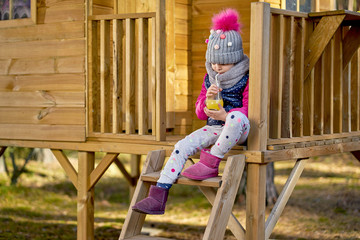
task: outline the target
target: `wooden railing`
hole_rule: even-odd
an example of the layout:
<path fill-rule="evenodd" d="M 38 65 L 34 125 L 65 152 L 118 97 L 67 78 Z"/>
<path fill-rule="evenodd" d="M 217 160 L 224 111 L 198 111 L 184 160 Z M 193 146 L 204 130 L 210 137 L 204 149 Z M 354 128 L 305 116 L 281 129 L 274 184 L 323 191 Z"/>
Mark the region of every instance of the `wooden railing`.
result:
<path fill-rule="evenodd" d="M 141 138 L 161 140 L 165 140 L 165 93 L 166 85 L 165 76 L 165 0 L 158 0 L 157 12 L 111 15 L 89 16 L 88 21 L 88 95 L 88 137 L 125 138 Z"/>
<path fill-rule="evenodd" d="M 250 72 L 251 81 L 261 81 L 251 86 L 258 90 L 262 88 L 268 91 L 260 96 L 265 97 L 259 110 L 253 110 L 250 105 L 249 113 L 255 122 L 263 124 L 267 130 L 258 131 L 252 127 L 253 134 L 257 134 L 267 138 L 267 142 L 261 145 L 263 151 L 265 145 L 288 144 L 302 143 L 312 141 L 322 141 L 360 136 L 360 55 L 357 49 L 359 45 L 359 40 L 353 41 L 360 37 L 359 27 L 355 26 L 349 27 L 351 20 L 360 20 L 360 14 L 345 12 L 341 12 L 327 16 L 315 15 L 289 11 L 274 9 L 265 4 L 254 4 L 253 9 L 263 15 L 262 25 L 252 27 L 253 31 L 264 38 L 264 50 L 258 53 L 250 54 L 253 65 L 257 64 L 264 69 L 257 68 Z M 256 77 L 255 71 L 264 71 L 263 75 Z M 270 50 L 265 50 L 266 46 Z"/>

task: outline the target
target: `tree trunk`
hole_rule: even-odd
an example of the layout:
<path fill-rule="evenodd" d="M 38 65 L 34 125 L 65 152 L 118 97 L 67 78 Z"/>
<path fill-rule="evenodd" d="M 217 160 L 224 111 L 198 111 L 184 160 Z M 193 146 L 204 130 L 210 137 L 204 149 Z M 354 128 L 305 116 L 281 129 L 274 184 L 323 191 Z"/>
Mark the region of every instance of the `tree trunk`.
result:
<path fill-rule="evenodd" d="M 278 193 L 274 182 L 275 171 L 274 170 L 274 163 L 272 162 L 267 165 L 266 174 L 266 204 L 267 206 L 271 206 L 274 205 L 278 197 Z"/>
<path fill-rule="evenodd" d="M 274 163 L 272 162 L 268 164 L 267 163 L 266 176 L 266 206 L 270 206 L 274 205 L 278 197 L 278 193 L 274 182 L 275 171 L 274 170 Z M 239 190 L 237 196 L 237 202 L 241 203 L 245 201 L 246 195 L 246 186 L 247 172 L 245 168 L 240 184 Z"/>

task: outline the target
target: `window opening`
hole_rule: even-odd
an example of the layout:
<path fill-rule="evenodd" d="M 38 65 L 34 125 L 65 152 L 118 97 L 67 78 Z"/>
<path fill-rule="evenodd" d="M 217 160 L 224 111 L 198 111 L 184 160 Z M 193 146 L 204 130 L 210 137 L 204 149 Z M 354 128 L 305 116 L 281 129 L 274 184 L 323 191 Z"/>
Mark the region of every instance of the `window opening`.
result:
<path fill-rule="evenodd" d="M 2 21 L 15 19 L 30 18 L 31 16 L 31 1 L 29 0 L 0 0 L 0 20 Z"/>

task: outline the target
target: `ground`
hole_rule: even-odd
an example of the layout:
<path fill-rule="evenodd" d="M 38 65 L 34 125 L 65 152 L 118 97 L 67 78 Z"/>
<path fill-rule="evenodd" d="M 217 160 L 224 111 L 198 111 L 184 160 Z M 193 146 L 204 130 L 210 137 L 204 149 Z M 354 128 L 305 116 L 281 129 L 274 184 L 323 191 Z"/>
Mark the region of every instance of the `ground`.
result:
<path fill-rule="evenodd" d="M 270 239 L 360 239 L 360 162 L 349 154 L 338 155 L 315 158 L 309 160 L 301 177 Z M 29 172 L 21 176 L 18 186 L 9 186 L 8 180 L 5 174 L 0 173 L 0 239 L 76 239 L 76 191 L 57 162 L 46 164 L 33 161 L 28 165 Z M 161 216 L 148 216 L 145 232 L 159 236 L 180 239 L 201 239 L 210 211 L 210 205 L 197 188 L 188 186 L 174 186 L 171 191 L 165 215 Z M 118 239 L 129 206 L 128 189 L 126 181 L 114 164 L 95 187 L 95 239 Z M 279 192 L 286 181 L 294 161 L 275 163 L 276 174 L 275 183 Z M 245 226 L 245 207 L 244 202 L 237 200 L 234 213 Z M 235 239 L 228 230 L 225 239 Z M 270 213 L 272 207 L 267 207 L 266 216 Z M 127 156 L 121 156 L 126 163 Z"/>

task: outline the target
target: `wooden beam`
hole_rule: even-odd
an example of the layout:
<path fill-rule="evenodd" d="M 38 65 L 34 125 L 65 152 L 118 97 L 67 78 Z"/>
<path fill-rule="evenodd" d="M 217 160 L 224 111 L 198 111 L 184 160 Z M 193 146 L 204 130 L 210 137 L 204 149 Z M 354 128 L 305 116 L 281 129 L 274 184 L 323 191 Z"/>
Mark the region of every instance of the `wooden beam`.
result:
<path fill-rule="evenodd" d="M 0 158 L 2 156 L 7 148 L 6 146 L 4 147 L 0 147 Z"/>
<path fill-rule="evenodd" d="M 343 41 L 343 69 L 345 69 L 356 52 L 360 45 L 360 26 L 352 26 L 348 32 L 347 33 Z"/>
<path fill-rule="evenodd" d="M 147 18 L 151 18 L 156 16 L 155 12 L 149 12 L 145 13 L 133 13 L 115 14 L 97 15 L 90 16 L 89 15 L 88 20 L 104 20 L 123 19 L 130 19 Z"/>
<path fill-rule="evenodd" d="M 360 149 L 359 151 L 355 151 L 351 152 L 353 154 L 356 159 L 360 161 Z"/>
<path fill-rule="evenodd" d="M 314 31 L 309 38 L 306 44 L 305 48 L 305 52 L 304 59 L 305 57 L 304 66 L 304 79 L 306 79 L 315 65 L 319 59 L 325 48 L 342 22 L 346 15 L 336 15 L 334 16 L 326 16 L 322 17 L 319 23 L 316 27 Z"/>
<path fill-rule="evenodd" d="M 235 216 L 231 212 L 234 202 L 235 198 L 240 182 L 245 165 L 245 155 L 236 155 L 228 158 L 224 171 L 222 179 L 222 182 L 224 182 L 217 192 L 213 188 L 209 187 L 199 186 L 200 190 L 201 190 L 208 200 L 213 206 L 212 213 L 210 217 L 209 222 L 204 235 L 204 239 L 211 236 L 211 239 L 222 239 L 227 225 L 237 239 L 245 239 L 245 230 Z"/>
<path fill-rule="evenodd" d="M 94 239 L 94 187 L 89 190 L 90 178 L 90 174 L 94 168 L 95 158 L 95 152 L 78 152 L 78 186 L 77 209 L 77 239 L 81 239 L 92 240 Z"/>
<path fill-rule="evenodd" d="M 112 162 L 116 159 L 119 154 L 120 153 L 107 153 L 104 157 L 96 167 L 95 170 L 91 172 L 90 177 L 90 183 L 88 187 L 88 191 L 89 190 L 95 186 L 95 185 L 99 180 L 108 168 Z"/>
<path fill-rule="evenodd" d="M 66 173 L 76 189 L 78 189 L 78 174 L 71 163 L 70 162 L 66 155 L 64 154 L 62 150 L 52 149 L 51 150 L 52 152 Z"/>
<path fill-rule="evenodd" d="M 127 171 L 124 166 L 119 159 L 116 158 L 114 161 L 117 166 L 124 176 L 126 180 L 127 180 L 129 184 L 134 186 L 136 183 L 133 182 L 133 179 Z"/>
<path fill-rule="evenodd" d="M 275 151 L 267 151 L 264 153 L 264 157 L 263 161 L 267 163 L 268 162 L 287 160 L 297 159 L 302 158 L 327 155 L 346 152 L 359 151 L 360 147 L 359 140 L 351 142 L 335 143 L 327 145 L 316 146 L 299 148 L 287 149 Z"/>
<path fill-rule="evenodd" d="M 218 190 L 214 201 L 213 206 L 209 220 L 204 234 L 203 239 L 223 239 L 225 234 L 226 227 L 229 221 L 229 219 L 237 192 L 239 187 L 241 178 L 244 170 L 245 164 L 245 155 L 236 155 L 228 158 L 223 174 L 222 179 L 223 184 L 221 186 Z"/>
<path fill-rule="evenodd" d="M 265 225 L 265 239 L 269 239 L 270 236 L 283 210 L 290 197 L 301 174 L 304 168 L 306 161 L 303 159 L 301 159 L 296 162 L 294 167 L 282 191 L 271 212 L 271 213 L 267 219 Z"/>

